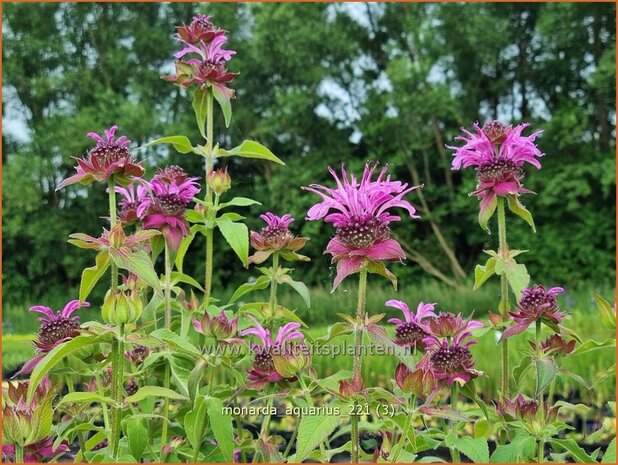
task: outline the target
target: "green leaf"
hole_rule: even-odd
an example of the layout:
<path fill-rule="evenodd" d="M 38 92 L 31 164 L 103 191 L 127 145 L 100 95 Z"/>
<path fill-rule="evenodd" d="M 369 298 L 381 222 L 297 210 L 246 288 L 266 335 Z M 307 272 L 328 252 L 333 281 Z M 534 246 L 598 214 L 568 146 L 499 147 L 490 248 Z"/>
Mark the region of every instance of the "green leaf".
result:
<path fill-rule="evenodd" d="M 207 412 L 207 404 L 205 396 L 201 395 L 196 398 L 194 404 L 193 409 L 188 412 L 187 413 L 184 418 L 184 427 L 187 438 L 192 447 L 199 447 L 201 443 L 203 434 L 203 429 L 206 422 Z"/>
<path fill-rule="evenodd" d="M 259 276 L 254 282 L 250 283 L 246 283 L 239 286 L 230 299 L 228 303 L 232 303 L 244 295 L 258 290 L 262 290 L 268 288 L 270 284 L 270 279 L 266 276 Z"/>
<path fill-rule="evenodd" d="M 521 359 L 519 364 L 513 369 L 513 374 L 516 384 L 519 384 L 524 374 L 529 370 L 532 365 L 532 356 L 526 356 Z"/>
<path fill-rule="evenodd" d="M 542 392 L 549 386 L 556 376 L 558 372 L 558 368 L 556 364 L 554 359 L 549 357 L 546 357 L 535 360 L 536 370 L 536 387 L 535 396 L 537 396 Z"/>
<path fill-rule="evenodd" d="M 198 282 L 192 277 L 181 272 L 172 272 L 170 275 L 171 280 L 175 283 L 180 282 L 191 285 L 191 286 L 195 287 L 203 292 L 205 291 L 199 282 Z"/>
<path fill-rule="evenodd" d="M 509 209 L 514 213 L 519 216 L 523 219 L 529 224 L 533 231 L 536 232 L 536 230 L 533 218 L 531 214 L 520 201 L 518 195 L 507 195 Z"/>
<path fill-rule="evenodd" d="M 111 262 L 111 259 L 109 255 L 106 251 L 100 251 L 95 258 L 95 265 L 92 267 L 85 268 L 82 273 L 79 294 L 79 299 L 82 304 L 85 301 L 96 284 L 107 270 Z"/>
<path fill-rule="evenodd" d="M 208 415 L 210 420 L 210 424 L 217 443 L 226 459 L 229 463 L 234 463 L 233 456 L 235 447 L 233 426 L 231 415 L 223 415 L 223 402 L 220 398 L 208 398 Z"/>
<path fill-rule="evenodd" d="M 387 278 L 392 284 L 394 289 L 397 290 L 397 279 L 395 275 L 386 268 L 384 262 L 377 260 L 370 260 L 367 264 L 367 271 L 370 273 L 377 274 Z"/>
<path fill-rule="evenodd" d="M 217 157 L 222 157 L 237 156 L 243 158 L 251 158 L 268 160 L 282 165 L 286 164 L 273 154 L 269 149 L 255 141 L 249 140 L 245 140 L 238 146 L 230 150 L 219 149 L 216 154 Z"/>
<path fill-rule="evenodd" d="M 217 220 L 217 226 L 228 243 L 240 259 L 244 266 L 248 268 L 249 237 L 249 234 L 247 226 L 241 223 L 236 223 L 229 220 L 221 218 Z"/>
<path fill-rule="evenodd" d="M 181 154 L 185 154 L 193 151 L 193 147 L 189 139 L 186 136 L 179 135 L 175 136 L 169 136 L 157 139 L 150 142 L 140 147 L 143 148 L 154 145 L 163 144 L 172 144 L 175 150 Z"/>
<path fill-rule="evenodd" d="M 487 440 L 484 438 L 479 438 L 464 437 L 456 439 L 455 447 L 475 463 L 489 463 L 489 450 Z"/>
<path fill-rule="evenodd" d="M 202 356 L 201 352 L 186 339 L 178 335 L 170 330 L 166 328 L 162 328 L 153 332 L 149 335 L 182 352 L 192 355 L 200 357 Z"/>
<path fill-rule="evenodd" d="M 125 424 L 125 434 L 128 440 L 131 455 L 139 462 L 149 441 L 149 432 L 144 419 L 143 418 L 129 417 Z"/>
<path fill-rule="evenodd" d="M 492 234 L 488 226 L 488 222 L 494 214 L 496 210 L 498 202 L 498 196 L 494 195 L 490 197 L 489 203 L 485 203 L 485 200 L 481 201 L 480 206 L 478 217 L 479 226 L 489 234 Z"/>
<path fill-rule="evenodd" d="M 192 107 L 193 107 L 197 123 L 200 134 L 206 139 L 205 125 L 207 109 L 208 101 L 208 94 L 210 90 L 206 88 L 197 88 L 193 94 L 193 98 Z"/>
<path fill-rule="evenodd" d="M 605 348 L 616 348 L 616 339 L 607 339 L 601 342 L 593 340 L 588 340 L 576 348 L 570 355 L 579 355 L 593 351 Z"/>
<path fill-rule="evenodd" d="M 127 403 L 131 403 L 138 402 L 146 398 L 150 397 L 167 398 L 175 400 L 187 400 L 187 398 L 181 394 L 171 389 L 166 388 L 159 386 L 145 386 L 140 388 L 139 388 L 137 392 L 131 396 L 129 396 L 125 399 Z"/>
<path fill-rule="evenodd" d="M 601 322 L 604 327 L 608 329 L 615 330 L 616 328 L 616 314 L 610 303 L 598 294 L 593 291 L 592 294 L 594 300 L 600 312 L 601 318 Z"/>
<path fill-rule="evenodd" d="M 143 250 L 131 251 L 124 249 L 110 249 L 110 254 L 118 267 L 134 273 L 141 278 L 151 287 L 158 292 L 161 292 L 161 285 L 159 279 L 152 262 L 147 252 Z"/>
<path fill-rule="evenodd" d="M 200 384 L 207 370 L 209 365 L 203 360 L 197 360 L 195 367 L 191 371 L 187 380 L 187 386 L 189 394 L 189 398 L 194 399 L 196 398 L 200 388 Z"/>
<path fill-rule="evenodd" d="M 255 200 L 249 198 L 243 197 L 235 197 L 227 202 L 219 204 L 219 209 L 226 208 L 232 206 L 244 207 L 254 205 L 261 205 L 261 203 Z"/>
<path fill-rule="evenodd" d="M 517 301 L 519 301 L 521 297 L 521 291 L 527 287 L 530 281 L 530 277 L 524 264 L 517 264 L 513 258 L 510 258 L 506 261 L 499 259 L 496 265 L 496 271 L 498 271 L 498 263 L 504 263 L 504 271 L 506 274 L 507 280 L 516 297 Z"/>
<path fill-rule="evenodd" d="M 231 121 L 232 113 L 231 103 L 231 99 L 234 95 L 234 91 L 221 84 L 216 83 L 211 86 L 214 98 L 218 103 L 223 113 L 226 127 L 229 127 Z"/>
<path fill-rule="evenodd" d="M 339 416 L 333 415 L 308 415 L 301 418 L 298 433 L 296 447 L 296 452 L 293 462 L 301 462 L 329 436 L 335 429 L 338 425 L 340 420 Z"/>
<path fill-rule="evenodd" d="M 525 435 L 521 435 L 515 437 L 510 444 L 502 445 L 498 446 L 490 457 L 490 463 L 519 463 L 527 461 L 526 459 L 530 458 L 534 452 L 535 446 L 535 441 L 533 437 Z"/>
<path fill-rule="evenodd" d="M 310 295 L 309 290 L 306 285 L 302 282 L 293 280 L 290 275 L 286 274 L 277 279 L 279 283 L 286 284 L 293 288 L 303 299 L 308 309 L 311 305 L 310 300 Z"/>
<path fill-rule="evenodd" d="M 572 439 L 558 439 L 552 438 L 550 440 L 553 445 L 558 446 L 566 450 L 576 462 L 585 463 L 596 463 L 596 461 L 589 455 Z"/>
<path fill-rule="evenodd" d="M 484 282 L 496 273 L 495 267 L 496 265 L 496 258 L 494 257 L 489 258 L 484 266 L 478 264 L 475 269 L 475 281 L 473 290 L 477 290 Z"/>
<path fill-rule="evenodd" d="M 73 392 L 66 395 L 59 401 L 57 405 L 65 403 L 95 403 L 108 404 L 110 405 L 114 403 L 114 400 L 108 397 L 102 396 L 92 392 Z"/>
<path fill-rule="evenodd" d="M 601 463 L 616 463 L 616 438 L 613 438 L 606 450 L 601 461 Z"/>
<path fill-rule="evenodd" d="M 189 235 L 185 236 L 182 240 L 176 253 L 175 261 L 175 265 L 178 271 L 182 273 L 183 269 L 184 258 L 191 244 L 195 237 L 197 230 L 197 226 L 191 226 Z"/>
<path fill-rule="evenodd" d="M 78 336 L 68 341 L 57 346 L 48 353 L 45 356 L 36 366 L 31 375 L 28 385 L 27 400 L 31 401 L 35 392 L 44 376 L 58 363 L 70 354 L 89 345 L 95 344 L 107 338 L 107 334 L 95 337 L 88 335 Z"/>

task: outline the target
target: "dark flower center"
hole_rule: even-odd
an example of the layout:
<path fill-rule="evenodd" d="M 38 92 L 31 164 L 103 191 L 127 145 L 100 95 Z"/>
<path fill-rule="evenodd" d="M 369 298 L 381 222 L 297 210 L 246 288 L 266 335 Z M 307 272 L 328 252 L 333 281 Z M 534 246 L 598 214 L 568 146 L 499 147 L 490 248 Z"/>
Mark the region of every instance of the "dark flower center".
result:
<path fill-rule="evenodd" d="M 396 326 L 395 333 L 396 337 L 396 341 L 401 344 L 414 344 L 420 342 L 425 337 L 429 334 L 417 325 L 413 323 L 406 322 Z"/>
<path fill-rule="evenodd" d="M 256 352 L 254 362 L 254 367 L 259 370 L 263 371 L 268 372 L 274 371 L 274 366 L 271 353 L 269 349 L 263 349 L 259 352 Z"/>
<path fill-rule="evenodd" d="M 472 355 L 468 348 L 455 345 L 451 346 L 441 347 L 438 350 L 432 353 L 430 358 L 432 365 L 438 368 L 445 373 L 456 373 L 467 365 L 471 363 L 472 359 Z"/>
<path fill-rule="evenodd" d="M 156 205 L 163 214 L 167 216 L 181 216 L 185 212 L 186 208 L 186 204 L 175 194 L 167 194 L 165 195 L 157 196 L 155 200 Z"/>
<path fill-rule="evenodd" d="M 497 159 L 490 163 L 480 166 L 477 170 L 478 177 L 481 182 L 495 182 L 514 178 L 518 180 L 522 179 L 524 175 L 524 171 L 509 160 Z"/>
<path fill-rule="evenodd" d="M 181 167 L 174 165 L 165 168 L 159 171 L 156 176 L 157 178 L 167 184 L 180 184 L 185 181 L 188 175 Z"/>
<path fill-rule="evenodd" d="M 285 240 L 290 234 L 288 228 L 267 226 L 263 228 L 260 232 L 261 235 L 268 244 L 275 245 Z"/>
<path fill-rule="evenodd" d="M 555 297 L 548 295 L 544 289 L 533 289 L 521 298 L 519 305 L 520 309 L 529 312 L 537 312 L 541 305 L 550 304 L 543 310 L 548 313 L 557 309 L 557 303 Z"/>
<path fill-rule="evenodd" d="M 113 163 L 122 160 L 128 161 L 132 158 L 130 153 L 126 147 L 122 147 L 112 144 L 110 145 L 98 145 L 89 151 L 90 162 L 98 169 L 104 169 Z"/>
<path fill-rule="evenodd" d="M 366 249 L 377 243 L 382 242 L 390 238 L 390 230 L 388 226 L 377 218 L 370 216 L 363 217 L 353 216 L 348 225 L 338 228 L 336 234 L 340 241 L 344 244 L 352 248 L 359 249 Z"/>
<path fill-rule="evenodd" d="M 127 395 L 130 396 L 134 394 L 138 391 L 138 386 L 135 380 L 136 379 L 132 379 L 127 383 L 125 385 L 125 390 Z"/>
<path fill-rule="evenodd" d="M 79 323 L 77 318 L 70 319 L 64 318 L 59 318 L 54 320 L 42 323 L 39 332 L 39 342 L 43 345 L 52 346 L 59 341 L 69 338 L 75 337 L 78 333 Z"/>

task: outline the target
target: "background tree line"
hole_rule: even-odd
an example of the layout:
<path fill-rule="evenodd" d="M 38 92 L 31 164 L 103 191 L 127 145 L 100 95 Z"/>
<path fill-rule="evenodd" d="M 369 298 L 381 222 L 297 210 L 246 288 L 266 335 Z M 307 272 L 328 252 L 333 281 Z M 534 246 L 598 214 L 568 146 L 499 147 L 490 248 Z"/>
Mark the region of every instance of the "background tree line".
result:
<path fill-rule="evenodd" d="M 367 158 L 392 163 L 395 177 L 425 187 L 411 196 L 423 220 L 402 222 L 393 228 L 409 256 L 407 265 L 394 265 L 403 285 L 431 278 L 455 287 L 466 286 L 484 247 L 495 247 L 496 237 L 486 235 L 477 225 L 477 201 L 467 195 L 475 186 L 472 172 L 451 172 L 449 145 L 462 126 L 496 117 L 506 122 L 530 121 L 544 132 L 538 143 L 546 154 L 541 172 L 530 172 L 525 186 L 540 194 L 523 199 L 536 219 L 538 233 L 532 237 L 524 222 L 514 216 L 509 219 L 509 241 L 515 248 L 531 250 L 524 259 L 535 281 L 568 285 L 612 283 L 615 278 L 615 4 L 566 4 L 144 4 L 39 3 L 3 6 L 3 299 L 5 303 L 59 305 L 75 294 L 83 267 L 91 265 L 93 256 L 78 251 L 66 242 L 67 235 L 78 230 L 98 236 L 101 224 L 92 219 L 106 214 L 104 187 L 54 189 L 73 169 L 72 155 L 83 155 L 91 145 L 85 134 L 117 124 L 138 146 L 162 135 L 185 134 L 197 142 L 189 96 L 159 77 L 172 71 L 173 28 L 199 12 L 214 15 L 214 21 L 231 32 L 229 47 L 238 51 L 229 68 L 241 73 L 232 85 L 237 90 L 232 127 L 216 129 L 218 142 L 231 146 L 248 137 L 261 141 L 288 164 L 284 167 L 248 160 L 230 162 L 230 172 L 239 191 L 264 203 L 246 213 L 251 228 L 262 227 L 257 215 L 268 209 L 280 214 L 290 211 L 296 218 L 295 231 L 312 238 L 305 251 L 314 261 L 302 265 L 304 278 L 313 284 L 328 283 L 330 270 L 322 252 L 332 232 L 327 225 L 303 222 L 303 215 L 315 199 L 298 186 L 330 182 L 326 167 L 344 162 L 351 169 L 360 169 Z M 199 158 L 179 155 L 160 148 L 138 151 L 147 166 L 175 163 L 203 177 Z M 245 281 L 251 272 L 240 272 L 232 252 L 223 246 L 217 250 L 217 283 L 227 288 Z M 202 276 L 203 247 L 197 240 L 186 259 L 185 271 Z"/>

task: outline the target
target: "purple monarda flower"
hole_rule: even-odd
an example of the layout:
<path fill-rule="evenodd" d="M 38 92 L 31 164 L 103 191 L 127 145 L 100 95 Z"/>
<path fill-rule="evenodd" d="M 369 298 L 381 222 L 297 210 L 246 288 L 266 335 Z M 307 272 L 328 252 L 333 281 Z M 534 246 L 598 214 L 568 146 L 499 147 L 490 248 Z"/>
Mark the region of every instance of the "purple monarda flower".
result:
<path fill-rule="evenodd" d="M 159 171 L 147 185 L 148 189 L 148 194 L 141 202 L 137 210 L 138 217 L 142 219 L 144 228 L 160 230 L 166 238 L 166 242 L 173 250 L 177 250 L 183 237 L 187 235 L 189 231 L 185 213 L 188 205 L 196 194 L 201 190 L 196 181 L 200 178 L 194 177 L 189 177 L 183 169 L 177 166 L 171 166 Z"/>
<path fill-rule="evenodd" d="M 565 290 L 560 287 L 554 287 L 547 290 L 541 285 L 537 285 L 533 287 L 522 291 L 522 296 L 515 312 L 508 312 L 515 323 L 515 325 L 506 328 L 502 335 L 501 340 L 523 332 L 533 323 L 537 321 L 541 321 L 557 332 L 559 323 L 563 320 L 564 316 L 559 310 L 556 296 Z"/>
<path fill-rule="evenodd" d="M 461 314 L 454 315 L 453 313 L 445 312 L 440 312 L 436 317 L 429 321 L 430 332 L 435 336 L 440 337 L 453 337 L 463 333 L 471 334 L 472 330 L 483 326 L 482 322 L 471 320 L 471 317 L 464 320 Z"/>
<path fill-rule="evenodd" d="M 423 302 L 418 303 L 416 314 L 411 311 L 405 302 L 398 300 L 389 300 L 384 305 L 400 309 L 404 313 L 405 321 L 398 318 L 390 318 L 387 322 L 396 324 L 395 333 L 395 341 L 399 346 L 415 347 L 422 351 L 424 347 L 422 340 L 426 337 L 430 335 L 430 330 L 427 319 L 432 318 L 436 316 L 434 312 L 435 304 L 426 304 Z"/>
<path fill-rule="evenodd" d="M 203 314 L 200 320 L 196 319 L 192 320 L 195 330 L 200 333 L 209 336 L 214 337 L 217 341 L 230 344 L 242 342 L 237 336 L 238 330 L 238 322 L 239 318 L 235 317 L 230 319 L 222 309 L 217 317 L 213 316 L 207 311 Z"/>
<path fill-rule="evenodd" d="M 418 364 L 418 368 L 432 371 L 439 385 L 452 385 L 455 381 L 462 385 L 470 380 L 483 374 L 474 368 L 474 361 L 469 347 L 478 342 L 474 340 L 466 341 L 472 334 L 471 330 L 483 326 L 479 321 L 467 321 L 453 336 L 443 337 L 432 334 L 423 340 L 426 350 L 425 354 Z"/>
<path fill-rule="evenodd" d="M 136 186 L 131 184 L 126 187 L 115 186 L 115 191 L 122 196 L 121 200 L 118 203 L 119 207 L 118 216 L 121 222 L 126 225 L 129 225 L 139 220 L 137 210 L 140 204 L 143 202 L 147 195 L 148 191 L 146 186 L 140 184 Z"/>
<path fill-rule="evenodd" d="M 462 127 L 463 134 L 455 138 L 465 143 L 461 147 L 451 146 L 446 147 L 455 151 L 452 166 L 453 170 L 470 167 L 475 167 L 478 179 L 477 189 L 470 195 L 477 195 L 481 201 L 481 214 L 495 208 L 496 196 L 516 195 L 531 192 L 523 187 L 521 183 L 524 173 L 522 168 L 526 162 L 539 169 L 541 168 L 538 158 L 544 155 L 535 144 L 535 139 L 543 131 L 537 131 L 527 136 L 522 136 L 522 132 L 531 124 L 525 123 L 513 127 L 504 125 L 497 121 L 491 121 L 482 128 L 476 122 L 473 126 L 475 132 L 471 132 Z"/>
<path fill-rule="evenodd" d="M 62 440 L 58 446 L 54 447 L 55 437 L 50 436 L 41 440 L 25 446 L 23 452 L 24 463 L 43 463 L 71 451 L 70 450 L 67 440 Z M 15 444 L 4 444 L 2 447 L 2 454 L 10 461 L 15 461 Z"/>
<path fill-rule="evenodd" d="M 257 336 L 260 342 L 259 344 L 253 344 L 251 347 L 255 354 L 253 368 L 249 371 L 248 384 L 252 389 L 260 389 L 264 387 L 269 383 L 276 383 L 286 378 L 276 370 L 273 360 L 273 355 L 281 354 L 286 352 L 285 346 L 297 340 L 303 341 L 304 335 L 298 330 L 301 325 L 295 322 L 288 323 L 279 329 L 276 339 L 273 341 L 269 330 L 261 326 L 259 322 L 250 316 L 253 321 L 255 326 L 241 331 L 241 336 L 253 335 Z"/>
<path fill-rule="evenodd" d="M 251 230 L 250 237 L 250 242 L 256 253 L 249 258 L 250 263 L 259 264 L 264 262 L 273 252 L 287 252 L 294 253 L 295 259 L 309 261 L 307 257 L 295 253 L 306 244 L 308 238 L 294 236 L 288 228 L 295 219 L 289 214 L 285 214 L 280 217 L 270 212 L 268 212 L 259 216 L 267 225 L 258 232 Z"/>
<path fill-rule="evenodd" d="M 366 164 L 360 183 L 353 174 L 348 175 L 343 165 L 341 179 L 330 166 L 329 170 L 335 179 L 337 185 L 335 189 L 315 184 L 302 188 L 320 196 L 323 200 L 308 210 L 307 220 L 316 220 L 320 219 L 333 224 L 336 229 L 336 234 L 325 250 L 332 255 L 332 262 L 337 264 L 337 275 L 334 282 L 333 291 L 344 278 L 361 270 L 367 261 L 400 260 L 405 259 L 405 254 L 398 242 L 391 238 L 389 224 L 394 221 L 400 221 L 400 217 L 392 214 L 389 210 L 396 207 L 404 208 L 412 218 L 419 218 L 414 207 L 402 197 L 420 186 L 410 186 L 398 181 L 391 181 L 390 175 L 387 176 L 388 165 L 382 168 L 376 180 L 371 180 L 378 165 L 377 161 Z"/>
<path fill-rule="evenodd" d="M 73 300 L 66 304 L 62 311 L 55 313 L 51 308 L 43 306 L 32 306 L 29 311 L 43 314 L 45 316 L 39 317 L 40 326 L 37 339 L 33 342 L 36 348 L 36 356 L 32 359 L 26 362 L 16 375 L 20 375 L 30 373 L 47 353 L 57 346 L 75 337 L 79 334 L 79 315 L 72 315 L 77 309 L 91 306 L 88 302 L 82 302 L 81 305 L 79 300 Z"/>
<path fill-rule="evenodd" d="M 78 173 L 62 181 L 56 190 L 72 184 L 79 183 L 87 185 L 94 181 L 104 181 L 114 176 L 115 181 L 121 184 L 127 184 L 132 177 L 142 177 L 145 171 L 140 162 L 136 162 L 127 147 L 131 142 L 126 136 L 114 137 L 118 127 L 114 125 L 108 130 L 104 130 L 105 138 L 94 132 L 87 133 L 87 137 L 95 140 L 98 144 L 88 152 L 87 158 L 76 158 L 78 165 L 76 169 Z"/>
<path fill-rule="evenodd" d="M 194 44 L 198 43 L 202 41 L 206 43 L 211 42 L 215 37 L 226 34 L 224 30 L 217 27 L 211 21 L 211 16 L 201 14 L 197 14 L 192 20 L 190 24 L 177 27 L 177 38 L 185 43 Z"/>

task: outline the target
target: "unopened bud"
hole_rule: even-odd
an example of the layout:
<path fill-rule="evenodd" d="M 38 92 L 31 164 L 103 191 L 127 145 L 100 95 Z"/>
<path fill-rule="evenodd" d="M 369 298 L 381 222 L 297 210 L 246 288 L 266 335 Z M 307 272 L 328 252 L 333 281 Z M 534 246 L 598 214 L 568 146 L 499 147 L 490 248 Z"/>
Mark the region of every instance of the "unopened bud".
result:
<path fill-rule="evenodd" d="M 222 169 L 212 170 L 209 174 L 207 180 L 208 185 L 218 196 L 225 192 L 231 188 L 231 178 L 228 173 L 227 168 Z"/>

